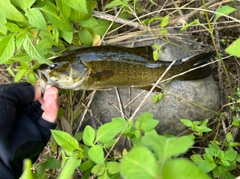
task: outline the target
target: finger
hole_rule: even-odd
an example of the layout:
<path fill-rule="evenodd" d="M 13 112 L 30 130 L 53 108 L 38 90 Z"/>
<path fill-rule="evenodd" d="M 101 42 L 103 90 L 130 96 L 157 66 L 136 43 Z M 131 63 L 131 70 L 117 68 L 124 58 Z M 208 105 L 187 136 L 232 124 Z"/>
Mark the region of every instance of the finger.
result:
<path fill-rule="evenodd" d="M 58 112 L 58 92 L 57 88 L 53 87 L 51 87 L 46 90 L 44 95 L 43 98 L 42 108 L 44 112 L 43 111 L 42 118 L 50 122 L 55 122 L 57 118 Z"/>
<path fill-rule="evenodd" d="M 37 100 L 41 100 L 42 96 L 41 97 L 42 94 L 41 89 L 39 85 L 35 85 L 34 87 L 35 93 L 34 101 Z"/>

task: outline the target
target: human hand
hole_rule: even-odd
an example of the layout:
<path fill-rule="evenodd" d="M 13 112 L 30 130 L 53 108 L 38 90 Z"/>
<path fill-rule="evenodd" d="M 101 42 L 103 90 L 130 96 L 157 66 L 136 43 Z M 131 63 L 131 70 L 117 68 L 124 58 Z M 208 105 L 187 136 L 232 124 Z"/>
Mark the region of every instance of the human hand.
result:
<path fill-rule="evenodd" d="M 23 161 L 25 158 L 29 158 L 35 161 L 42 150 L 48 141 L 51 134 L 50 130 L 55 128 L 56 126 L 55 122 L 57 117 L 58 109 L 58 90 L 53 87 L 48 88 L 45 93 L 43 97 L 41 97 L 41 89 L 37 86 L 34 87 L 28 83 L 20 83 L 14 84 L 0 85 L 0 154 L 0 166 L 5 166 L 6 166 L 9 171 L 14 174 L 16 178 L 20 176 L 22 172 Z M 0 176 L 2 175 L 1 170 L 2 172 L 3 167 L 0 167 Z M 3 165 L 1 165 L 2 161 Z"/>

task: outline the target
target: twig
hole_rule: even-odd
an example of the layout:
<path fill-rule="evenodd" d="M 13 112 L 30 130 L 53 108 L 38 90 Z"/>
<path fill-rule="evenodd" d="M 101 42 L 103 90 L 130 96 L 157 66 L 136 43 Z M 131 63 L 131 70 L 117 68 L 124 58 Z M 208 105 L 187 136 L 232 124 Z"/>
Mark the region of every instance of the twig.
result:
<path fill-rule="evenodd" d="M 87 109 L 86 107 L 83 113 L 83 115 L 78 126 L 76 131 L 75 134 L 79 131 L 81 126 L 86 114 L 87 114 L 88 110 L 88 109 L 90 106 L 96 92 L 96 90 L 92 91 L 90 98 L 87 105 Z"/>
<path fill-rule="evenodd" d="M 108 20 L 114 22 L 115 22 L 126 25 L 139 29 L 143 29 L 143 27 L 138 23 L 134 22 L 124 19 L 108 14 L 101 12 L 93 10 L 92 13 L 92 15 L 95 17 L 99 17 L 97 18 Z"/>
<path fill-rule="evenodd" d="M 116 95 L 118 100 L 118 104 L 120 109 L 121 117 L 124 118 L 124 116 L 125 116 L 123 111 L 122 104 L 119 94 L 118 90 L 115 86 L 114 90 L 115 88 Z"/>

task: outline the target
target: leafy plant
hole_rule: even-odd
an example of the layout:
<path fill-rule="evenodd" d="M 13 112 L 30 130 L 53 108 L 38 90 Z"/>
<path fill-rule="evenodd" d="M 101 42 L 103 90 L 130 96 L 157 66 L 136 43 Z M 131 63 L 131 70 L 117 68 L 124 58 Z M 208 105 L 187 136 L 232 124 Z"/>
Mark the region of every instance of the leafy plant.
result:
<path fill-rule="evenodd" d="M 233 179 L 236 177 L 229 172 L 237 168 L 237 161 L 238 163 L 240 161 L 240 157 L 237 152 L 231 147 L 230 147 L 225 151 L 221 150 L 219 146 L 215 143 L 211 143 L 208 147 L 209 148 L 205 148 L 205 153 L 202 158 L 200 154 L 195 154 L 191 156 L 192 161 L 195 163 L 206 172 L 212 172 L 214 178 L 218 178 L 220 177 L 223 179 Z"/>
<path fill-rule="evenodd" d="M 203 133 L 212 131 L 212 129 L 208 127 L 207 128 L 208 121 L 207 119 L 203 121 L 199 122 L 201 121 L 193 121 L 186 119 L 181 119 L 181 121 L 185 126 L 190 127 L 193 132 L 194 132 L 195 136 L 202 138 L 203 137 Z"/>

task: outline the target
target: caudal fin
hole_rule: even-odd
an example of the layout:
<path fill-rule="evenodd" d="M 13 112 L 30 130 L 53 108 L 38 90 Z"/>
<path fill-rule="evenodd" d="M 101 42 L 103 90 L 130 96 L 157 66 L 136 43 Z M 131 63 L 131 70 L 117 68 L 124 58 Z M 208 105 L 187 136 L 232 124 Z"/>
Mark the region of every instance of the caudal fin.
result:
<path fill-rule="evenodd" d="M 178 77 L 177 79 L 182 80 L 195 80 L 205 78 L 211 75 L 212 71 L 211 67 L 209 66 L 210 65 L 206 66 L 199 68 L 195 70 L 190 71 L 187 73 Z M 198 67 L 207 63 L 211 58 L 213 54 L 214 53 L 205 53 L 197 55 L 187 58 L 189 59 L 185 59 L 185 63 L 189 63 L 188 64 L 187 66 L 190 68 L 187 70 Z M 183 58 L 182 60 L 184 60 Z"/>

